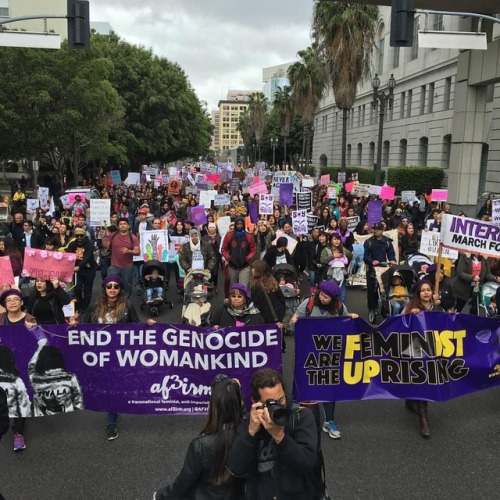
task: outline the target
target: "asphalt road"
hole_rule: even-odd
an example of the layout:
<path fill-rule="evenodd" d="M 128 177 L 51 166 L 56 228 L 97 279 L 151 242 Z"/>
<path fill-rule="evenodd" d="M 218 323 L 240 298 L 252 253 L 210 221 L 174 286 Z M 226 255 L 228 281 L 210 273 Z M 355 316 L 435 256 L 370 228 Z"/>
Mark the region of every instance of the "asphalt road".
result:
<path fill-rule="evenodd" d="M 499 499 L 498 451 L 500 446 L 500 401 L 498 388 L 443 403 L 428 405 L 433 436 L 428 440 L 421 439 L 418 430 L 418 417 L 406 410 L 402 401 L 369 401 L 341 403 L 337 405 L 336 419 L 342 433 L 341 440 L 332 440 L 325 433 L 322 442 L 325 457 L 328 488 L 332 499 Z M 27 449 L 18 453 L 12 452 L 12 434 L 7 434 L 0 444 L 0 491 L 7 500 L 100 499 L 126 500 L 151 498 L 156 487 L 175 478 L 182 465 L 189 442 L 201 429 L 205 417 L 121 415 L 119 423 L 120 438 L 110 443 L 105 438 L 106 415 L 87 411 L 29 420 L 26 432 Z M 349 289 L 347 300 L 348 309 L 366 318 L 366 292 L 359 289 Z M 181 302 L 176 296 L 174 309 L 164 308 L 158 319 L 163 322 L 179 322 Z M 287 337 L 288 350 L 284 355 L 285 379 L 291 383 L 294 344 L 293 338 Z M 220 296 L 214 299 L 214 308 L 222 301 Z"/>

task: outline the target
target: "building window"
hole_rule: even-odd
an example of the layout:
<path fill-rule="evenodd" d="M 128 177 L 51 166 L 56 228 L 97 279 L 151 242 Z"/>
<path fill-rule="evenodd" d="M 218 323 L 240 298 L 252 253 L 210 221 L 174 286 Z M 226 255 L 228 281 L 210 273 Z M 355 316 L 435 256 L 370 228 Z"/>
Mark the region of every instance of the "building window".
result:
<path fill-rule="evenodd" d="M 405 116 L 405 109 L 406 93 L 404 92 L 401 93 L 400 106 L 400 119 L 403 119 Z"/>
<path fill-rule="evenodd" d="M 426 137 L 422 137 L 419 141 L 419 145 L 418 162 L 419 166 L 427 166 L 428 150 L 428 138 Z"/>
<path fill-rule="evenodd" d="M 435 86 L 434 82 L 433 82 L 429 84 L 429 89 L 427 107 L 427 111 L 428 113 L 432 113 L 433 111 L 434 97 L 435 90 Z"/>
<path fill-rule="evenodd" d="M 381 38 L 379 42 L 378 66 L 378 75 L 382 75 L 384 71 L 384 62 L 385 42 L 385 38 Z"/>
<path fill-rule="evenodd" d="M 494 98 L 494 96 L 495 84 L 488 84 L 486 88 L 486 102 L 493 102 Z"/>
<path fill-rule="evenodd" d="M 422 85 L 424 86 L 421 86 L 420 105 L 420 115 L 424 114 L 425 112 L 426 91 L 426 85 Z"/>
<path fill-rule="evenodd" d="M 451 90 L 452 81 L 451 77 L 449 77 L 445 79 L 444 93 L 443 100 L 443 109 L 445 110 L 450 110 Z"/>
<path fill-rule="evenodd" d="M 400 53 L 400 47 L 394 47 L 393 54 L 393 68 L 395 69 L 399 67 Z"/>
<path fill-rule="evenodd" d="M 375 159 L 375 144 L 374 142 L 370 142 L 369 147 L 369 164 L 370 166 L 374 165 Z"/>
<path fill-rule="evenodd" d="M 407 158 L 407 140 L 405 139 L 401 139 L 399 145 L 399 165 L 402 166 L 406 166 Z"/>
<path fill-rule="evenodd" d="M 444 14 L 436 14 L 434 15 L 433 24 L 433 30 L 436 31 L 442 31 L 444 30 L 443 15 Z"/>
<path fill-rule="evenodd" d="M 410 90 L 408 91 L 407 100 L 407 117 L 411 117 L 412 107 L 412 90 Z"/>
<path fill-rule="evenodd" d="M 419 51 L 418 42 L 419 20 L 419 16 L 415 18 L 413 30 L 413 44 L 411 48 L 410 49 L 410 60 L 414 60 L 418 58 L 418 49 Z"/>
<path fill-rule="evenodd" d="M 347 147 L 347 156 L 346 161 L 347 165 L 351 165 L 351 144 L 348 144 Z"/>
<path fill-rule="evenodd" d="M 321 154 L 319 158 L 320 164 L 320 168 L 322 167 L 326 167 L 327 165 L 327 156 L 325 154 Z"/>
<path fill-rule="evenodd" d="M 381 162 L 383 167 L 387 167 L 389 164 L 389 155 L 390 145 L 390 141 L 386 140 L 383 144 L 382 154 L 382 158 Z"/>
<path fill-rule="evenodd" d="M 358 166 L 361 166 L 362 164 L 362 143 L 358 143 L 357 148 L 357 162 Z"/>
<path fill-rule="evenodd" d="M 365 105 L 362 105 L 361 122 L 361 126 L 364 126 L 365 124 L 365 114 L 366 108 L 365 110 Z"/>
<path fill-rule="evenodd" d="M 377 104 L 370 106 L 370 120 L 369 122 L 371 126 L 374 122 L 374 111 Z"/>

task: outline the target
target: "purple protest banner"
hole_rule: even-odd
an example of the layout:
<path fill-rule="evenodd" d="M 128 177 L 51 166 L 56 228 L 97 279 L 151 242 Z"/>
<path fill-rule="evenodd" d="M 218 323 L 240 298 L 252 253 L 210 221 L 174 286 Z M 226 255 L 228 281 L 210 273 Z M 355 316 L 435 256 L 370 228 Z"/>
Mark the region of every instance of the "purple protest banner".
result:
<path fill-rule="evenodd" d="M 206 412 L 210 394 L 210 385 L 216 374 L 223 373 L 240 380 L 242 387 L 248 388 L 253 371 L 267 366 L 282 371 L 280 330 L 274 325 L 223 328 L 218 330 L 181 325 L 159 324 L 149 327 L 144 324 L 130 324 L 108 325 L 99 324 L 74 327 L 66 325 L 46 325 L 29 329 L 23 326 L 0 327 L 0 372 L 9 375 L 0 379 L 0 386 L 9 391 L 19 392 L 19 396 L 12 399 L 11 416 L 28 416 L 33 404 L 35 416 L 63 413 L 82 408 L 98 411 L 145 414 L 201 414 Z M 15 367 L 8 361 L 15 360 Z M 46 372 L 43 366 L 51 366 Z"/>
<path fill-rule="evenodd" d="M 251 200 L 250 199 L 248 203 L 249 215 L 252 223 L 257 223 L 259 219 L 258 212 L 257 204 L 253 201 Z"/>
<path fill-rule="evenodd" d="M 409 314 L 390 317 L 379 326 L 373 327 L 361 319 L 340 318 L 326 319 L 300 319 L 295 326 L 295 353 L 294 396 L 297 400 L 336 401 L 371 399 L 414 399 L 442 401 L 500 385 L 500 323 L 497 319 L 458 314 L 427 312 L 416 315 Z"/>
<path fill-rule="evenodd" d="M 282 183 L 280 184 L 279 185 L 279 200 L 281 205 L 290 206 L 293 204 L 293 183 Z"/>
<path fill-rule="evenodd" d="M 367 222 L 371 225 L 380 222 L 382 218 L 382 200 L 373 200 L 368 202 Z"/>
<path fill-rule="evenodd" d="M 199 206 L 191 207 L 190 211 L 190 215 L 192 220 L 196 226 L 202 225 L 207 223 L 207 219 L 205 209 L 206 208 L 202 205 L 197 205 Z"/>

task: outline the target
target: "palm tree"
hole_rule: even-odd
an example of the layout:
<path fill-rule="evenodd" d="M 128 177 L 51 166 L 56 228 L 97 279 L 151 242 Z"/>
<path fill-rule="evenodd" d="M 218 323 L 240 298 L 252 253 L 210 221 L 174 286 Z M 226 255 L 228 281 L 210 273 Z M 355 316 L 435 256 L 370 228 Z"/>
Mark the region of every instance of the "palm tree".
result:
<path fill-rule="evenodd" d="M 286 86 L 283 88 L 279 87 L 274 96 L 273 106 L 276 113 L 281 130 L 281 135 L 283 136 L 284 146 L 284 163 L 287 164 L 287 141 L 290 131 L 290 127 L 294 114 L 293 100 L 291 94 L 291 86 Z"/>
<path fill-rule="evenodd" d="M 318 56 L 325 64 L 334 93 L 336 105 L 343 111 L 342 154 L 341 170 L 345 172 L 346 164 L 346 151 L 348 110 L 353 107 L 356 96 L 358 82 L 370 73 L 370 62 L 374 47 L 376 26 L 379 18 L 379 10 L 377 6 L 339 2 L 315 2 L 312 24 L 312 36 L 315 43 Z"/>
<path fill-rule="evenodd" d="M 261 154 L 260 150 L 262 138 L 267 117 L 268 101 L 264 94 L 261 92 L 253 92 L 250 97 L 250 101 L 248 109 L 249 111 L 250 121 L 253 131 L 258 148 L 259 154 L 259 162 L 261 158 Z"/>
<path fill-rule="evenodd" d="M 291 87 L 294 105 L 300 115 L 302 123 L 304 127 L 304 132 L 302 156 L 305 159 L 306 169 L 309 164 L 310 136 L 316 110 L 322 96 L 325 84 L 325 74 L 324 69 L 317 57 L 314 47 L 308 47 L 307 49 L 297 52 L 301 60 L 291 65 L 287 72 Z"/>
<path fill-rule="evenodd" d="M 254 135 L 252 126 L 250 120 L 250 115 L 248 109 L 241 113 L 236 128 L 240 133 L 242 137 L 243 142 L 245 151 L 245 155 L 247 159 L 247 165 L 251 164 L 250 163 L 250 158 L 249 154 L 251 150 Z"/>

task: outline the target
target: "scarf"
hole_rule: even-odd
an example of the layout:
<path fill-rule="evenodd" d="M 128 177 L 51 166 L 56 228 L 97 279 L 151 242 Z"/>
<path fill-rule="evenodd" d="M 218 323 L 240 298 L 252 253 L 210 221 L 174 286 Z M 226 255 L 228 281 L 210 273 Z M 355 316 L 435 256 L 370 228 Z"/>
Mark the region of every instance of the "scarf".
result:
<path fill-rule="evenodd" d="M 253 302 L 251 302 L 245 306 L 242 310 L 236 310 L 229 306 L 227 308 L 228 313 L 232 316 L 238 318 L 240 318 L 246 315 L 257 314 L 261 312 L 256 308 L 256 307 Z"/>
<path fill-rule="evenodd" d="M 200 239 L 197 244 L 198 245 L 195 245 L 193 244 L 191 239 L 190 238 L 189 245 L 190 243 L 190 248 L 193 253 L 196 251 L 200 251 Z"/>

